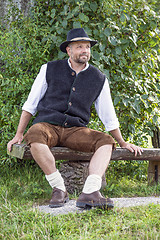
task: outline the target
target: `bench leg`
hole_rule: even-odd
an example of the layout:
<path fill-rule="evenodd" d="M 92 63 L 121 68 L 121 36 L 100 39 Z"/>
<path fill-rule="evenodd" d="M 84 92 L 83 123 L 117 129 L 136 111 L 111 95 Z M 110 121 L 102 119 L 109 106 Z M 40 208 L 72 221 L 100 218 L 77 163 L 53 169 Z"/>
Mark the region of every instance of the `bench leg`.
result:
<path fill-rule="evenodd" d="M 149 161 L 148 172 L 148 183 L 151 184 L 156 183 L 160 183 L 160 162 L 158 161 Z"/>
<path fill-rule="evenodd" d="M 88 175 L 88 171 L 89 163 L 88 161 L 66 161 L 61 163 L 60 168 L 59 170 L 64 180 L 67 191 L 71 194 L 80 194 L 82 190 L 86 179 Z M 105 173 L 104 176 L 102 178 L 102 188 L 106 186 L 106 184 Z"/>

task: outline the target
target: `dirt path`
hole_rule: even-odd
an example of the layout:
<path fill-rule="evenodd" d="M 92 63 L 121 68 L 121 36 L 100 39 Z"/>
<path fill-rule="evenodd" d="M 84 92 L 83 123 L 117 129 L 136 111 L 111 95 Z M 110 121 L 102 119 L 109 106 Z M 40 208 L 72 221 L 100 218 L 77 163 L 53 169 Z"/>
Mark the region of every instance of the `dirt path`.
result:
<path fill-rule="evenodd" d="M 154 204 L 160 204 L 160 197 L 135 197 L 133 198 L 112 198 L 113 202 L 114 200 L 115 208 L 117 208 L 130 207 L 143 205 Z M 38 208 L 40 212 L 49 213 L 55 215 L 73 213 L 80 213 L 87 210 L 83 210 L 76 207 L 76 201 L 74 200 L 70 200 L 70 201 L 63 206 L 64 207 L 56 208 L 49 208 L 49 206 L 47 205 L 42 205 L 35 208 Z"/>

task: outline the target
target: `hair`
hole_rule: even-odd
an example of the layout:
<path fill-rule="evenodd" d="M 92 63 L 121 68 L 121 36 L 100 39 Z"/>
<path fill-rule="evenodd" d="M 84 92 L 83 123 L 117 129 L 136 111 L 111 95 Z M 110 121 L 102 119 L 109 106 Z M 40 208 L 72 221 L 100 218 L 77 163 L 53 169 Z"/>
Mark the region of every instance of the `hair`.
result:
<path fill-rule="evenodd" d="M 72 48 L 72 43 L 69 43 L 67 47 Z"/>

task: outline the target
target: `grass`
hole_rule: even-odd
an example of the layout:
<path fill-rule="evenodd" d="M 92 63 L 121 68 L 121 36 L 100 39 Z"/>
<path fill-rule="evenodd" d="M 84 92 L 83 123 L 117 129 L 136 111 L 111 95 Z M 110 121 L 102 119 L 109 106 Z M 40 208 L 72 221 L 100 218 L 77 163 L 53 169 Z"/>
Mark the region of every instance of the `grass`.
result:
<path fill-rule="evenodd" d="M 160 219 L 158 212 L 160 211 L 160 206 L 150 205 L 147 207 L 138 207 L 126 209 L 116 210 L 110 212 L 97 210 L 92 210 L 85 213 L 79 214 L 71 214 L 60 216 L 53 216 L 39 213 L 37 210 L 32 210 L 30 204 L 25 206 L 13 205 L 8 202 L 3 205 L 3 213 L 1 223 L 1 227 L 0 238 L 3 239 L 97 239 L 130 239 L 160 239 L 159 223 Z"/>
<path fill-rule="evenodd" d="M 160 205 L 151 204 L 147 206 L 117 209 L 119 208 L 109 211 L 95 209 L 79 214 L 71 214 L 55 216 L 47 214 L 41 213 L 33 207 L 34 204 L 43 202 L 47 199 L 50 199 L 51 190 L 41 170 L 34 164 L 25 163 L 21 164 L 14 163 L 9 165 L 0 165 L 1 178 L 0 179 L 0 239 L 9 239 L 13 240 L 22 239 L 28 240 L 33 239 L 46 239 L 77 240 L 103 239 L 112 240 L 131 239 L 156 240 L 160 239 L 160 229 L 159 225 L 160 221 Z M 140 181 L 128 177 L 130 176 L 119 176 L 117 181 L 117 177 L 108 175 L 107 182 L 107 186 L 103 192 L 105 195 L 109 195 L 109 197 L 124 197 L 160 195 L 160 185 L 148 186 L 146 180 Z"/>

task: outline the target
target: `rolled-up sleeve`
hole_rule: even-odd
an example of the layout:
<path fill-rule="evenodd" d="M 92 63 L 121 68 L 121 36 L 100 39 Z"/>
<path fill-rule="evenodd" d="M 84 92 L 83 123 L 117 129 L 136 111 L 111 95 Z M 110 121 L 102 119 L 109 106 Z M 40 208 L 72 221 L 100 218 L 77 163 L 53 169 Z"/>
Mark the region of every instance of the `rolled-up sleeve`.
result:
<path fill-rule="evenodd" d="M 106 79 L 103 87 L 101 92 L 99 96 L 95 102 L 95 108 L 98 115 L 105 127 L 106 131 L 110 131 L 118 128 L 119 126 L 119 122 L 117 117 L 115 111 L 112 100 L 110 92 L 110 89 L 109 84 L 107 79 Z"/>
<path fill-rule="evenodd" d="M 32 114 L 33 115 L 35 115 L 37 111 L 37 107 L 39 102 L 43 97 L 47 89 L 46 74 L 47 64 L 43 64 L 41 68 L 39 73 L 36 78 L 33 84 L 30 92 L 28 96 L 27 100 L 24 104 L 22 108 L 22 110 L 24 110 Z"/>

